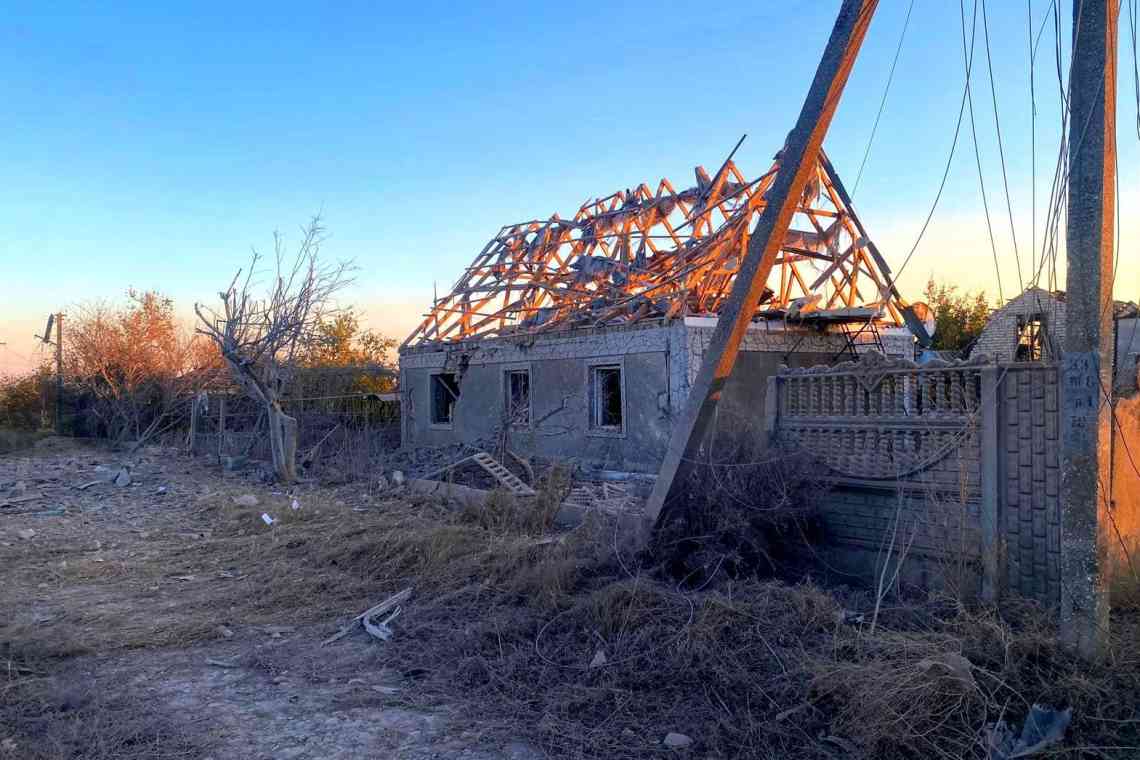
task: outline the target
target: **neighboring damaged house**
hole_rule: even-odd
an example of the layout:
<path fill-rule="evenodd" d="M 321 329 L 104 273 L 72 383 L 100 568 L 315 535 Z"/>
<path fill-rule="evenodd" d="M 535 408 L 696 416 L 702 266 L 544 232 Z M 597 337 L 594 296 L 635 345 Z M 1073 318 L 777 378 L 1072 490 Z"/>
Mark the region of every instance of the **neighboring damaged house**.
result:
<path fill-rule="evenodd" d="M 1061 291 L 1048 291 L 1038 288 L 1029 288 L 993 313 L 970 353 L 972 357 L 985 356 L 1002 362 L 1021 361 L 1057 361 L 1064 344 L 1066 314 L 1065 293 Z M 1140 352 L 1140 321 L 1136 304 L 1117 301 L 1114 305 L 1113 325 L 1116 350 L 1114 389 L 1119 393 L 1128 393 L 1137 388 L 1137 363 Z"/>
<path fill-rule="evenodd" d="M 652 189 L 646 184 L 585 203 L 574 216 L 504 226 L 469 266 L 448 295 L 435 301 L 428 315 L 400 348 L 403 442 L 413 446 L 484 440 L 506 430 L 512 450 L 544 457 L 574 458 L 597 466 L 655 472 L 699 368 L 779 166 L 778 156 L 769 172 L 748 181 L 729 160 L 714 177 L 698 166 L 695 186 L 679 191 L 665 179 Z M 913 357 L 914 334 L 902 325 L 918 322 L 892 282 L 889 269 L 852 209 L 847 193 L 825 154 L 821 154 L 772 271 L 718 409 L 718 430 L 761 427 L 768 378 L 783 364 L 803 367 L 849 359 L 869 347 L 897 357 Z"/>

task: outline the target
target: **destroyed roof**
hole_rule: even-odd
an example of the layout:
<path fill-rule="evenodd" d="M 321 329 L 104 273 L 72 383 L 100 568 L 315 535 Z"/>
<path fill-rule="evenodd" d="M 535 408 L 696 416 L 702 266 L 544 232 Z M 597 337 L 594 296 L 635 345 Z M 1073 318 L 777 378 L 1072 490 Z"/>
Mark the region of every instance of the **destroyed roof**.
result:
<path fill-rule="evenodd" d="M 571 220 L 558 216 L 505 226 L 490 240 L 447 295 L 438 299 L 402 346 L 517 334 L 533 334 L 573 328 L 627 324 L 641 320 L 717 314 L 726 300 L 780 165 L 778 155 L 771 168 L 757 179 L 747 180 L 730 158 L 712 178 L 702 166 L 695 169 L 696 186 L 679 191 L 665 178 L 653 189 L 645 184 L 584 203 Z M 889 324 L 901 324 L 905 304 L 892 282 L 889 268 L 853 210 L 848 194 L 826 155 L 821 150 L 756 311 L 798 315 L 819 309 L 869 308 Z"/>

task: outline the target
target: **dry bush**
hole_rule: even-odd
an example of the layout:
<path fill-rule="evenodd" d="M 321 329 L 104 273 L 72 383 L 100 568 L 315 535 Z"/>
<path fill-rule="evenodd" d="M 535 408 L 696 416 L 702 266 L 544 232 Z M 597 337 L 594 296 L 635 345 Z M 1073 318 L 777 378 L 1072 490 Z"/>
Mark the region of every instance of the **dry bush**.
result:
<path fill-rule="evenodd" d="M 193 334 L 177 322 L 172 301 L 155 292 L 130 292 L 126 304 L 94 302 L 74 308 L 64 335 L 67 381 L 86 400 L 87 412 L 95 417 L 97 431 L 117 444 L 130 442 L 134 448 L 181 423 L 188 404 L 198 390 L 207 385 L 220 366 L 220 357 L 207 340 Z"/>
<path fill-rule="evenodd" d="M 772 452 L 755 444 L 756 436 L 743 435 L 721 446 L 716 460 L 697 462 L 677 502 L 670 508 L 651 548 L 656 560 L 665 564 L 674 578 L 683 579 L 692 586 L 700 586 L 719 573 L 733 578 L 782 576 L 795 578 L 808 568 L 803 559 L 812 555 L 811 547 L 819 532 L 817 505 L 827 490 L 811 460 L 804 456 Z"/>
<path fill-rule="evenodd" d="M 35 370 L 19 375 L 0 377 L 0 429 L 6 429 L 22 431 L 36 431 L 41 427 L 45 401 L 44 391 L 52 376 L 52 371 L 45 366 Z"/>

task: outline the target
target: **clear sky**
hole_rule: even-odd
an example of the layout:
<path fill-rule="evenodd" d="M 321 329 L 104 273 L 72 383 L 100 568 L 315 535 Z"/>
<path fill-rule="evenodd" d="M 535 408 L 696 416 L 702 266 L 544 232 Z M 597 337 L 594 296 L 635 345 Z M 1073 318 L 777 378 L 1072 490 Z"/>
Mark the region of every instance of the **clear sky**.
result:
<path fill-rule="evenodd" d="M 696 163 L 715 169 L 742 133 L 749 135 L 736 160 L 748 175 L 765 171 L 797 115 L 838 10 L 839 0 L 699 4 L 662 2 L 598 3 L 154 3 L 124 1 L 106 5 L 45 2 L 8 5 L 0 34 L 0 133 L 4 141 L 0 188 L 0 342 L 0 372 L 36 356 L 33 338 L 47 312 L 90 299 L 119 296 L 126 288 L 159 288 L 189 316 L 193 301 L 212 299 L 253 246 L 268 247 L 274 228 L 293 235 L 310 214 L 322 209 L 331 234 L 326 254 L 356 260 L 362 270 L 347 299 L 364 308 L 372 325 L 402 338 L 430 302 L 434 280 L 443 292 L 503 223 L 575 211 L 583 200 L 664 176 L 687 182 Z M 934 198 L 947 158 L 964 82 L 958 3 L 917 0 L 877 136 L 854 202 L 866 226 L 896 270 L 909 250 Z M 997 287 L 967 119 L 941 206 L 900 284 L 913 300 L 929 275 L 996 295 Z M 1022 268 L 1028 271 L 1032 231 L 1029 65 L 1027 3 L 989 0 L 987 24 Z M 907 0 L 882 0 L 825 145 L 850 189 L 854 184 L 907 11 Z M 1140 158 L 1129 33 L 1122 27 L 1119 114 L 1122 249 L 1117 296 L 1136 299 L 1140 278 L 1134 250 L 1140 234 Z M 1006 298 L 1018 291 L 979 14 L 973 84 L 976 126 Z M 1037 245 L 1058 145 L 1059 101 L 1050 21 L 1037 52 Z M 1045 0 L 1032 0 L 1034 35 L 1047 11 Z M 1061 2 L 1066 69 L 1070 2 Z"/>

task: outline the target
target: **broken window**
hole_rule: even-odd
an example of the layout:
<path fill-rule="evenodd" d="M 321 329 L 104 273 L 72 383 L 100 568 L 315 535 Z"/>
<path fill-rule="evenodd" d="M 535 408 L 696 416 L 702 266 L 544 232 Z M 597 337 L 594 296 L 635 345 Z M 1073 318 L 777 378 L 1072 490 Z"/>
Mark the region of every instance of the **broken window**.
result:
<path fill-rule="evenodd" d="M 620 366 L 598 366 L 591 369 L 591 427 L 595 429 L 620 432 L 623 424 L 622 379 Z"/>
<path fill-rule="evenodd" d="M 431 397 L 431 425 L 452 425 L 454 406 L 459 396 L 459 387 L 455 373 L 432 374 L 430 387 Z"/>
<path fill-rule="evenodd" d="M 1028 316 L 1019 316 L 1017 322 L 1017 341 L 1015 353 L 1015 361 L 1041 361 L 1044 357 L 1044 326 L 1040 313 Z"/>
<path fill-rule="evenodd" d="M 530 423 L 530 407 L 529 370 L 510 370 L 505 373 L 505 407 L 509 424 L 516 427 L 527 427 Z"/>

